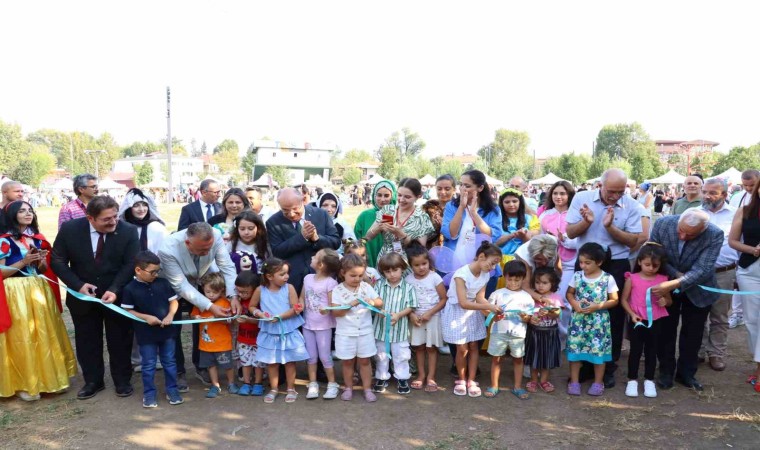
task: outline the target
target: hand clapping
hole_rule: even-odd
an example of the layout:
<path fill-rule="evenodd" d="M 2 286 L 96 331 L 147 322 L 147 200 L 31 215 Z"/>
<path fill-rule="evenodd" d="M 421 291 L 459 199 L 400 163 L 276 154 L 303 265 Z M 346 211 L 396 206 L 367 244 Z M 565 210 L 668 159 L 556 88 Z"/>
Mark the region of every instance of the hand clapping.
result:
<path fill-rule="evenodd" d="M 584 221 L 585 221 L 590 224 L 593 223 L 594 219 L 594 214 L 591 210 L 588 205 L 584 203 L 582 207 L 579 210 L 579 212 Z"/>

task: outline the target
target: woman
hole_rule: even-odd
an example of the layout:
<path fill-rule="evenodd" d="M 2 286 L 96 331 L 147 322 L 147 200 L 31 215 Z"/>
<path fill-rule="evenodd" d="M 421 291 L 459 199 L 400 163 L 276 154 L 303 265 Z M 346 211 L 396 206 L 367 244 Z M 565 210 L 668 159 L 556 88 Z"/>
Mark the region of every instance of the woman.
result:
<path fill-rule="evenodd" d="M 338 196 L 330 192 L 325 192 L 317 200 L 315 206 L 328 212 L 328 215 L 333 218 L 333 222 L 337 229 L 341 238 L 341 245 L 337 252 L 341 255 L 343 255 L 343 246 L 342 242 L 347 239 L 357 240 L 353 230 L 347 222 L 342 218 L 338 218 L 339 214 L 343 212 L 343 203 Z"/>
<path fill-rule="evenodd" d="M 540 224 L 535 215 L 525 213 L 526 207 L 522 192 L 513 188 L 506 188 L 498 199 L 502 221 L 502 234 L 495 244 L 501 248 L 504 255 L 513 255 L 514 251 L 521 245 L 529 240 L 539 232 L 540 228 Z"/>
<path fill-rule="evenodd" d="M 748 205 L 739 207 L 733 220 L 729 235 L 729 246 L 740 253 L 736 275 L 739 291 L 760 291 L 760 183 L 757 183 L 753 190 L 751 200 Z M 743 313 L 748 334 L 749 349 L 756 364 L 755 370 L 748 380 L 753 385 L 756 392 L 760 392 L 760 384 L 757 379 L 760 375 L 760 295 L 742 295 Z"/>
<path fill-rule="evenodd" d="M 9 397 L 15 395 L 26 401 L 38 400 L 41 393 L 59 393 L 69 388 L 69 379 L 77 374 L 76 361 L 61 314 L 62 308 L 58 286 L 37 276 L 24 276 L 19 270 L 29 275 L 44 274 L 52 280 L 58 280 L 49 268 L 51 246 L 39 232 L 36 214 L 29 203 L 15 200 L 4 208 L 7 230 L 0 238 L 0 264 L 18 269 L 2 269 L 0 280 L 0 397 Z"/>
<path fill-rule="evenodd" d="M 222 203 L 223 208 L 221 213 L 214 216 L 208 220 L 208 224 L 219 230 L 222 234 L 223 238 L 226 243 L 229 239 L 229 232 L 233 225 L 233 219 L 244 210 L 251 210 L 250 204 L 244 192 L 238 188 L 232 188 L 226 192 L 223 198 Z"/>
<path fill-rule="evenodd" d="M 392 181 L 388 180 L 381 180 L 374 186 L 371 196 L 371 200 L 374 207 L 361 212 L 357 218 L 354 229 L 357 239 L 365 239 L 366 256 L 368 267 L 376 268 L 377 264 L 377 257 L 383 244 L 383 240 L 381 236 L 377 235 L 369 239 L 366 236 L 370 229 L 375 223 L 377 211 L 381 208 L 387 205 L 395 205 L 397 196 L 396 187 Z"/>
<path fill-rule="evenodd" d="M 143 193 L 139 188 L 132 188 L 126 194 L 120 206 L 119 213 L 119 219 L 137 226 L 141 250 L 149 250 L 157 255 L 163 240 L 169 233 L 164 222 L 160 217 L 155 203 L 152 197 Z"/>
<path fill-rule="evenodd" d="M 436 180 L 435 186 L 437 199 L 441 204 L 441 208 L 445 210 L 445 208 L 448 203 L 453 197 L 456 191 L 456 183 L 454 177 L 449 174 L 445 174 L 438 177 Z"/>
<path fill-rule="evenodd" d="M 636 198 L 639 203 L 647 210 L 651 208 L 654 198 L 653 194 L 650 191 L 651 184 L 647 182 L 640 184 L 637 188 L 639 192 Z"/>
<path fill-rule="evenodd" d="M 414 204 L 422 195 L 422 187 L 418 180 L 411 178 L 405 178 L 399 182 L 397 190 L 397 205 L 385 205 L 377 211 L 375 222 L 366 235 L 367 239 L 371 239 L 378 235 L 382 235 L 382 245 L 377 257 L 378 261 L 385 253 L 396 252 L 402 255 L 406 259 L 404 249 L 415 241 L 426 247 L 428 236 L 435 232 L 429 216 Z"/>
<path fill-rule="evenodd" d="M 515 259 L 522 262 L 526 265 L 526 276 L 523 281 L 523 290 L 529 293 L 535 301 L 543 302 L 542 296 L 533 290 L 531 286 L 531 281 L 534 269 L 542 267 L 554 267 L 557 272 L 561 274 L 561 269 L 557 252 L 558 247 L 556 237 L 546 234 L 536 236 L 526 243 L 520 246 L 514 253 Z"/>

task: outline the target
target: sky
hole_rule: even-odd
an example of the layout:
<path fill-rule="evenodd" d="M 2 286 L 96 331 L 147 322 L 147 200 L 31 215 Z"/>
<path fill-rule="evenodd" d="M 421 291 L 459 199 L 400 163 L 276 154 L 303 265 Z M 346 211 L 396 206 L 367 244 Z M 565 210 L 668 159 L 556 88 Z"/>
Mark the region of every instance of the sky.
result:
<path fill-rule="evenodd" d="M 715 1 L 497 1 L 493 2 L 403 1 L 130 1 L 32 1 L 4 3 L 0 42 L 4 43 L 0 68 L 0 120 L 20 125 L 25 134 L 41 128 L 112 134 L 120 145 L 166 137 L 166 86 L 172 90 L 172 131 L 189 149 L 191 138 L 212 148 L 224 139 L 235 139 L 242 149 L 263 136 L 282 141 L 374 150 L 394 131 L 408 126 L 426 141 L 426 156 L 472 153 L 492 140 L 498 127 L 529 132 L 531 147 L 540 158 L 572 151 L 590 153 L 595 136 L 604 124 L 639 121 L 653 139 L 710 140 L 720 142 L 720 150 L 760 142 L 760 95 L 757 20 L 760 15 L 760 2 Z"/>

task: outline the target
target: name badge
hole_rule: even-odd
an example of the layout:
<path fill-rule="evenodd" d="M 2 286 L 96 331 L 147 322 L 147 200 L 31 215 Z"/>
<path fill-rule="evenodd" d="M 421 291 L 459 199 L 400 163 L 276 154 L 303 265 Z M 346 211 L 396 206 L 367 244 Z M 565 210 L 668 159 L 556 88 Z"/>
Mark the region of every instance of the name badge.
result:
<path fill-rule="evenodd" d="M 403 253 L 402 245 L 400 241 L 396 240 L 395 242 L 394 240 L 392 244 L 393 248 L 393 252 L 399 253 Z"/>

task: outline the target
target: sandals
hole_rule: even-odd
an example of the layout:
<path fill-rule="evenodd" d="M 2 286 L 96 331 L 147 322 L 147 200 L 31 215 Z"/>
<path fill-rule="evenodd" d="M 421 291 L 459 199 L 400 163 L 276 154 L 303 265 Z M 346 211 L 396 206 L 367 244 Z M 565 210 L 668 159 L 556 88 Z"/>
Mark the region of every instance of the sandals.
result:
<path fill-rule="evenodd" d="M 294 389 L 287 389 L 287 394 L 285 398 L 285 403 L 292 403 L 296 401 L 298 397 L 298 392 Z"/>
<path fill-rule="evenodd" d="M 410 383 L 411 390 L 412 389 L 417 390 L 421 390 L 423 387 L 423 381 L 421 380 L 414 380 L 414 381 Z"/>
<path fill-rule="evenodd" d="M 467 392 L 468 396 L 473 398 L 480 397 L 482 393 L 481 389 L 479 387 L 479 383 L 478 383 L 474 381 L 469 381 L 468 386 Z"/>
<path fill-rule="evenodd" d="M 530 396 L 528 392 L 524 389 L 520 388 L 521 389 L 512 389 L 511 391 L 513 395 L 522 400 L 528 400 Z"/>
<path fill-rule="evenodd" d="M 457 380 L 456 382 L 455 380 L 455 385 L 453 391 L 454 394 L 458 396 L 463 396 L 467 395 L 467 391 L 466 382 L 463 380 Z"/>
<path fill-rule="evenodd" d="M 599 396 L 603 395 L 605 389 L 603 384 L 601 383 L 592 383 L 592 384 L 589 389 L 588 388 L 587 394 L 593 396 Z"/>
<path fill-rule="evenodd" d="M 489 398 L 494 398 L 499 393 L 499 389 L 494 387 L 490 387 L 488 388 L 487 388 L 484 394 L 484 397 Z"/>
<path fill-rule="evenodd" d="M 436 382 L 434 381 L 428 381 L 424 389 L 424 391 L 429 393 L 438 392 L 439 388 Z"/>
<path fill-rule="evenodd" d="M 264 399 L 264 403 L 270 404 L 274 402 L 278 394 L 278 391 L 273 389 L 274 390 L 270 390 L 265 396 Z"/>
<path fill-rule="evenodd" d="M 526 383 L 526 390 L 531 393 L 536 393 L 538 388 L 538 382 L 530 381 Z"/>
<path fill-rule="evenodd" d="M 547 381 L 545 382 L 541 382 L 539 385 L 544 392 L 549 393 L 550 393 L 555 391 L 555 387 L 551 382 Z"/>
<path fill-rule="evenodd" d="M 757 383 L 758 377 L 754 375 L 751 375 L 747 378 L 746 383 L 754 385 Z"/>

